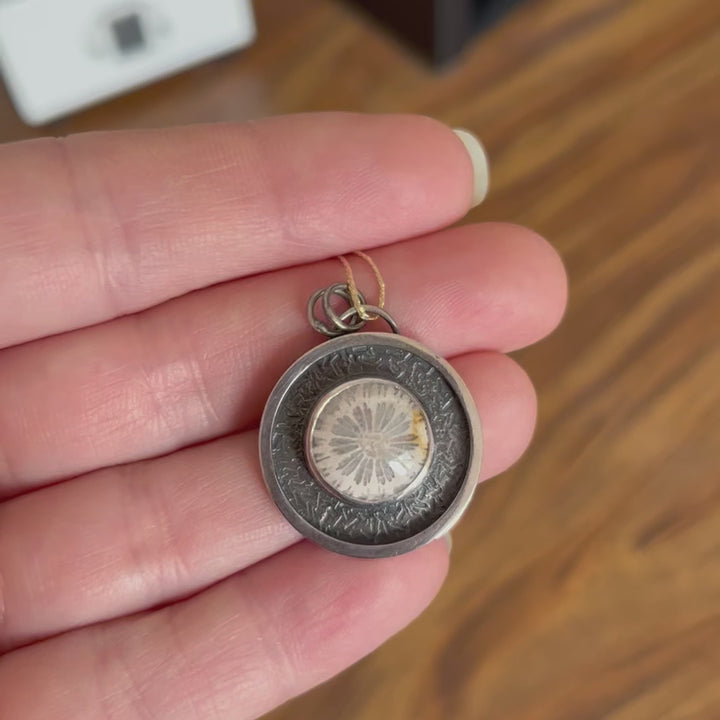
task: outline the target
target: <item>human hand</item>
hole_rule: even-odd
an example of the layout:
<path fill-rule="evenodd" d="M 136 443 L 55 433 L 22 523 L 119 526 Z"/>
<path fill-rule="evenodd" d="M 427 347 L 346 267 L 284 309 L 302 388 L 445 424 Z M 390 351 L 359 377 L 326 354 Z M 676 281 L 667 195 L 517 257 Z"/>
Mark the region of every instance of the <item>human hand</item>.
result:
<path fill-rule="evenodd" d="M 371 247 L 388 285 L 390 308 L 403 332 L 451 359 L 475 398 L 484 430 L 483 480 L 502 471 L 520 456 L 530 438 L 535 416 L 535 395 L 524 371 L 502 353 L 534 342 L 552 330 L 564 310 L 565 280 L 560 260 L 547 243 L 526 229 L 498 223 L 443 229 L 470 209 L 474 170 L 463 144 L 446 127 L 424 117 L 327 114 L 277 118 L 254 123 L 44 139 L 0 147 L 0 545 L 0 717 L 10 720 L 107 718 L 112 720 L 253 718 L 342 670 L 409 622 L 434 597 L 447 570 L 447 548 L 442 541 L 393 559 L 361 560 L 338 556 L 302 541 L 274 507 L 260 479 L 255 429 L 267 394 L 284 368 L 319 340 L 303 317 L 308 294 L 338 278 L 337 253 Z"/>

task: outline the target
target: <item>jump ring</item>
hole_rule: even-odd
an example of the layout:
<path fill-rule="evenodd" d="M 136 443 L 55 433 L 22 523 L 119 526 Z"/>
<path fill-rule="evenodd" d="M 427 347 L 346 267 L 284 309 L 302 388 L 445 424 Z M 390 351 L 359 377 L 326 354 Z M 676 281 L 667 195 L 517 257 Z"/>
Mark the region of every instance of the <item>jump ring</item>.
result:
<path fill-rule="evenodd" d="M 317 332 L 331 338 L 356 331 L 365 326 L 366 322 L 355 307 L 351 306 L 339 315 L 331 306 L 331 295 L 337 295 L 350 304 L 351 298 L 346 285 L 342 283 L 337 283 L 328 287 L 316 290 L 309 299 L 307 306 L 307 317 L 310 324 Z M 387 311 L 380 307 L 367 304 L 363 295 L 358 293 L 361 303 L 361 311 L 373 319 L 383 319 L 394 334 L 399 334 L 399 328 L 393 317 Z M 322 305 L 327 319 L 331 322 L 331 326 L 319 319 L 315 314 L 315 310 L 318 300 L 322 300 Z"/>
<path fill-rule="evenodd" d="M 345 322 L 352 314 L 356 314 L 354 308 L 350 308 L 354 313 L 346 314 L 344 320 L 340 319 L 330 306 L 330 313 L 326 313 L 329 319 L 335 327 L 329 326 L 315 315 L 315 308 L 319 299 L 330 293 L 327 291 L 333 292 L 350 303 L 350 296 L 344 284 L 340 283 L 328 288 L 321 288 L 315 291 L 308 300 L 307 307 L 307 318 L 309 323 L 313 329 L 325 336 L 330 338 L 339 336 L 359 329 L 365 325 L 365 321 L 359 319 L 355 322 L 349 324 Z"/>
<path fill-rule="evenodd" d="M 318 319 L 315 315 L 314 311 L 316 303 L 324 291 L 324 287 L 314 292 L 308 300 L 306 312 L 307 312 L 307 318 L 309 323 L 314 330 L 328 337 L 337 337 L 343 333 L 340 331 L 335 331 L 327 327 L 327 325 Z"/>
<path fill-rule="evenodd" d="M 399 334 L 399 328 L 393 317 L 385 310 L 377 306 L 363 304 L 363 309 L 364 309 L 375 316 L 384 320 L 394 334 Z M 345 321 L 350 318 L 354 313 L 357 317 L 357 312 L 355 308 L 351 307 L 340 315 L 340 320 Z"/>
<path fill-rule="evenodd" d="M 358 317 L 356 321 L 349 323 L 344 322 L 337 314 L 332 307 L 331 302 L 331 297 L 334 293 L 350 304 L 352 300 L 351 296 L 347 287 L 344 283 L 337 283 L 326 288 L 322 295 L 322 302 L 323 310 L 326 316 L 332 323 L 336 329 L 344 333 L 353 332 L 359 329 L 365 324 L 365 320 L 356 313 Z M 358 291 L 359 300 L 364 304 L 365 300 L 364 296 Z"/>

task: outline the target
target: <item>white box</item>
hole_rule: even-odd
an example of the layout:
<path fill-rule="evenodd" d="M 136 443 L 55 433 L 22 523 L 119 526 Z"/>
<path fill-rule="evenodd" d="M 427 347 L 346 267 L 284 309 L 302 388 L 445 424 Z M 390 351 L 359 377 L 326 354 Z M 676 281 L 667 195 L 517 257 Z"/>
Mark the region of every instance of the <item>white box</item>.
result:
<path fill-rule="evenodd" d="M 9 92 L 19 114 L 28 124 L 38 125 L 133 88 L 250 44 L 255 36 L 255 25 L 250 0 L 55 0 L 0 0 L 0 66 Z"/>

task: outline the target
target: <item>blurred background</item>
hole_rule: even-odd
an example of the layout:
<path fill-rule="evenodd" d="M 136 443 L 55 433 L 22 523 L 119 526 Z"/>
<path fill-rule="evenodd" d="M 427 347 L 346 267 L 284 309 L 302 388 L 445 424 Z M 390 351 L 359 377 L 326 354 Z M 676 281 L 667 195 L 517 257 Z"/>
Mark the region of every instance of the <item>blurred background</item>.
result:
<path fill-rule="evenodd" d="M 274 720 L 374 719 L 415 720 L 712 720 L 720 717 L 720 4 L 715 0 L 577 0 L 346 2 L 339 0 L 258 0 L 254 5 L 257 35 L 245 26 L 245 48 L 38 129 L 26 126 L 0 89 L 0 142 L 96 129 L 161 126 L 317 110 L 423 113 L 476 132 L 487 145 L 493 171 L 490 198 L 465 221 L 504 220 L 528 225 L 547 237 L 563 256 L 570 276 L 570 307 L 563 325 L 549 340 L 516 355 L 538 387 L 540 409 L 536 439 L 524 459 L 501 478 L 484 484 L 455 534 L 450 576 L 438 599 L 420 620 L 343 675 L 268 716 Z M 133 47 L 144 40 L 131 20 L 106 41 Z M 23 81 L 23 60 L 15 58 L 9 85 Z M 21 5 L 24 0 L 0 0 L 0 10 Z"/>

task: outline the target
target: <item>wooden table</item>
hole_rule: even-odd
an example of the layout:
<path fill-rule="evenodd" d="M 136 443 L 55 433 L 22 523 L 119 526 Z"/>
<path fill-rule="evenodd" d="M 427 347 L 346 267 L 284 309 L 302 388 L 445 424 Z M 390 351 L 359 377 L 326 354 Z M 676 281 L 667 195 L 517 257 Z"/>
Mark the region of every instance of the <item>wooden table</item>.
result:
<path fill-rule="evenodd" d="M 271 715 L 274 720 L 477 720 L 712 720 L 720 717 L 720 4 L 714 0 L 530 0 L 474 45 L 459 64 L 437 76 L 360 15 L 330 0 L 259 0 L 260 39 L 253 48 L 51 126 L 50 133 L 247 118 L 272 113 L 337 109 L 420 112 L 478 131 L 488 145 L 494 170 L 492 197 L 470 220 L 501 219 L 531 225 L 554 243 L 566 261 L 571 281 L 570 308 L 562 328 L 548 341 L 517 355 L 537 384 L 540 401 L 539 429 L 532 449 L 515 469 L 482 486 L 467 518 L 456 532 L 450 578 L 428 613 L 389 644 L 339 678 Z M 0 100 L 0 141 L 41 134 L 21 126 L 4 98 Z"/>

